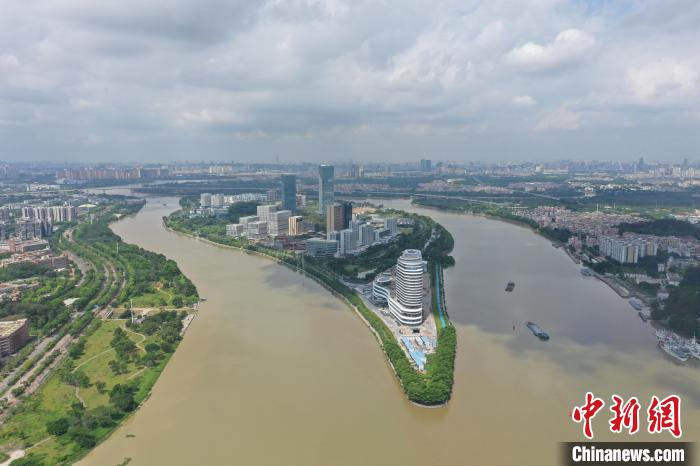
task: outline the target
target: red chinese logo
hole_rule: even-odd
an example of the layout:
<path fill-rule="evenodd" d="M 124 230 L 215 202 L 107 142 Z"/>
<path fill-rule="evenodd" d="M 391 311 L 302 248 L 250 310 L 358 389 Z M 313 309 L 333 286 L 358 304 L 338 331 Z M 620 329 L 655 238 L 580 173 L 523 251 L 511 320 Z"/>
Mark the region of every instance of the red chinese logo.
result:
<path fill-rule="evenodd" d="M 586 401 L 584 405 L 575 407 L 572 413 L 572 417 L 575 422 L 579 423 L 583 422 L 583 433 L 588 439 L 592 439 L 593 435 L 591 422 L 598 412 L 604 406 L 604 402 L 600 398 L 596 398 L 591 392 L 586 392 Z"/>
<path fill-rule="evenodd" d="M 655 394 L 651 399 L 647 411 L 647 429 L 650 434 L 660 433 L 667 431 L 677 438 L 682 437 L 681 420 L 681 398 L 676 395 L 671 395 L 661 400 Z M 631 436 L 639 431 L 641 406 L 637 397 L 631 397 L 626 401 L 618 395 L 611 395 L 612 403 L 609 409 L 613 415 L 608 423 L 611 433 L 622 433 L 625 429 Z M 594 396 L 592 392 L 587 392 L 584 404 L 573 409 L 571 416 L 574 422 L 583 424 L 582 428 L 584 436 L 589 439 L 594 439 L 592 421 L 605 404 L 603 400 Z"/>
<path fill-rule="evenodd" d="M 622 428 L 626 428 L 631 435 L 635 434 L 639 429 L 639 419 L 640 403 L 636 397 L 631 397 L 627 402 L 623 404 L 623 399 L 617 395 L 612 395 L 613 404 L 610 408 L 614 415 L 613 417 L 609 422 L 611 432 L 618 433 L 622 432 Z"/>
<path fill-rule="evenodd" d="M 669 431 L 675 438 L 680 438 L 682 434 L 680 419 L 680 412 L 681 400 L 679 396 L 672 395 L 660 400 L 655 394 L 651 399 L 649 407 L 647 411 L 648 416 L 649 430 L 650 433 L 659 433 L 665 430 Z"/>

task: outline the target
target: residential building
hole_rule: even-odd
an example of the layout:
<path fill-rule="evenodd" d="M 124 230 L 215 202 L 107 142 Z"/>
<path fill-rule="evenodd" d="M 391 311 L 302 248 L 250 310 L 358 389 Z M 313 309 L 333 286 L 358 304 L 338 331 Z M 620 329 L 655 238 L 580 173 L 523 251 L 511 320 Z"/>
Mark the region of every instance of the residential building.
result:
<path fill-rule="evenodd" d="M 318 190 L 319 202 L 319 214 L 326 214 L 328 210 L 329 206 L 333 205 L 335 200 L 334 197 L 334 165 L 319 165 L 319 186 Z"/>
<path fill-rule="evenodd" d="M 388 218 L 384 219 L 384 228 L 386 228 L 389 232 L 389 236 L 394 236 L 398 234 L 398 220 L 395 218 Z"/>
<path fill-rule="evenodd" d="M 220 208 L 224 206 L 224 195 L 222 194 L 215 194 L 211 195 L 211 207 L 214 208 Z"/>
<path fill-rule="evenodd" d="M 360 225 L 358 230 L 359 236 L 359 243 L 362 245 L 371 245 L 375 240 L 375 234 L 374 229 L 372 225 L 367 223 L 363 223 L 365 224 Z"/>
<path fill-rule="evenodd" d="M 291 211 L 292 213 L 296 212 L 297 199 L 296 192 L 296 175 L 292 174 L 283 174 L 281 177 L 281 193 L 282 209 Z"/>
<path fill-rule="evenodd" d="M 274 203 L 278 201 L 278 193 L 276 189 L 271 189 L 266 192 L 267 202 L 270 203 Z"/>
<path fill-rule="evenodd" d="M 339 232 L 339 244 L 338 251 L 341 255 L 345 255 L 357 249 L 356 245 L 355 234 L 352 229 L 344 229 Z"/>
<path fill-rule="evenodd" d="M 338 245 L 338 241 L 332 240 L 326 240 L 318 238 L 313 238 L 306 241 L 307 253 L 312 256 L 319 257 L 332 257 L 337 251 Z"/>
<path fill-rule="evenodd" d="M 288 222 L 288 236 L 297 236 L 303 234 L 304 230 L 303 225 L 303 216 L 290 216 Z"/>
<path fill-rule="evenodd" d="M 18 351 L 29 339 L 28 322 L 26 318 L 14 321 L 4 321 L 0 322 L 0 357 L 6 357 Z"/>
<path fill-rule="evenodd" d="M 200 196 L 200 206 L 203 208 L 207 208 L 211 207 L 212 203 L 212 197 L 211 193 L 201 193 Z"/>

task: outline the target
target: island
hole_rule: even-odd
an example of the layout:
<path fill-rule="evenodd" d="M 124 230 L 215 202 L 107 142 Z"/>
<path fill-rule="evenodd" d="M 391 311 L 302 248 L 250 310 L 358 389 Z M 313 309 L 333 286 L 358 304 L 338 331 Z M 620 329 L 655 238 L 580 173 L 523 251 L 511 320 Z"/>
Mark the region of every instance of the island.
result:
<path fill-rule="evenodd" d="M 319 215 L 318 203 L 312 202 L 298 209 L 295 216 L 264 199 L 251 200 L 237 199 L 224 209 L 211 209 L 212 195 L 205 193 L 200 196 L 181 197 L 181 209 L 164 218 L 164 223 L 169 229 L 217 244 L 264 256 L 305 274 L 323 285 L 346 303 L 369 327 L 379 342 L 408 399 L 417 405 L 434 407 L 446 404 L 451 397 L 456 349 L 456 333 L 446 311 L 442 275 L 443 268 L 455 262 L 449 254 L 453 246 L 453 238 L 447 230 L 428 217 L 366 204 L 356 205 L 344 201 L 330 205 L 325 216 Z M 428 295 L 423 308 L 419 291 L 413 308 L 410 302 L 399 303 L 400 296 L 394 298 L 396 305 L 382 301 L 378 281 L 385 277 L 390 281 L 391 270 L 402 267 L 402 263 L 407 267 L 421 268 L 424 278 L 417 276 L 411 285 Z M 414 313 L 414 321 L 407 317 L 410 311 L 419 307 L 428 314 Z M 284 229 L 284 234 L 276 235 L 267 228 Z M 406 313 L 395 311 L 403 306 Z M 327 225 L 319 225 L 324 219 Z"/>

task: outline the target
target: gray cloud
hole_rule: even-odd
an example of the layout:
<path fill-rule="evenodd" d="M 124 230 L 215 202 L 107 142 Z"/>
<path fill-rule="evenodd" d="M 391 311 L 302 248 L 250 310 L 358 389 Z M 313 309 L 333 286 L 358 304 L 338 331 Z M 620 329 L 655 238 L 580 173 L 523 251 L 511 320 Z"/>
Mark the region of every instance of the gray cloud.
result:
<path fill-rule="evenodd" d="M 38 158 L 103 160 L 146 155 L 152 159 L 236 158 L 246 160 L 276 156 L 282 159 L 328 159 L 329 153 L 348 158 L 399 159 L 425 156 L 448 159 L 492 159 L 582 157 L 694 157 L 700 98 L 700 4 L 692 0 L 663 0 L 584 3 L 560 0 L 425 1 L 421 0 L 353 1 L 336 0 L 250 1 L 202 0 L 151 1 L 7 0 L 0 16 L 0 159 Z M 649 136 L 658 144 L 642 143 Z"/>

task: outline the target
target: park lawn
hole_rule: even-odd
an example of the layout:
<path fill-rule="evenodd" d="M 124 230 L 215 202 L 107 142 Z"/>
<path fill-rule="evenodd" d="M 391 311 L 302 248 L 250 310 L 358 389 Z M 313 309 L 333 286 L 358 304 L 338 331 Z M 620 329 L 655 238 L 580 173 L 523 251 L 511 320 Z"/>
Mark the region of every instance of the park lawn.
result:
<path fill-rule="evenodd" d="M 161 300 L 166 300 L 166 306 L 169 302 L 168 297 L 162 293 L 158 291 L 153 292 L 144 294 L 133 298 L 133 307 L 137 308 L 144 307 L 159 307 L 163 305 Z"/>
<path fill-rule="evenodd" d="M 48 437 L 45 426 L 47 421 L 61 417 L 77 399 L 75 395 L 75 388 L 63 383 L 55 370 L 43 386 L 20 406 L 17 413 L 9 418 L 0 431 L 0 441 L 7 446 L 6 440 L 14 441 L 13 447 L 32 445 Z M 124 326 L 124 321 L 104 321 L 96 331 L 87 338 L 85 353 L 77 360 L 75 366 L 84 371 L 91 381 L 91 387 L 80 389 L 80 394 L 90 409 L 107 404 L 109 399 L 107 394 L 99 394 L 93 383 L 99 380 L 105 382 L 107 391 L 117 383 L 123 383 L 139 369 L 132 362 L 127 365 L 128 370 L 126 374 L 114 375 L 107 363 L 116 357 L 110 344 L 115 328 Z M 51 453 L 50 458 L 58 458 L 71 452 L 66 452 L 66 448 L 72 448 L 73 444 L 62 439 L 52 438 L 31 451 Z M 137 334 L 127 333 L 135 343 L 140 343 L 141 339 Z M 110 429 L 96 429 L 96 433 L 103 430 L 105 434 Z M 23 445 L 16 445 L 18 439 Z M 156 372 L 151 369 L 144 372 Z"/>

